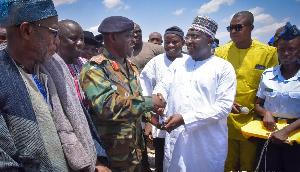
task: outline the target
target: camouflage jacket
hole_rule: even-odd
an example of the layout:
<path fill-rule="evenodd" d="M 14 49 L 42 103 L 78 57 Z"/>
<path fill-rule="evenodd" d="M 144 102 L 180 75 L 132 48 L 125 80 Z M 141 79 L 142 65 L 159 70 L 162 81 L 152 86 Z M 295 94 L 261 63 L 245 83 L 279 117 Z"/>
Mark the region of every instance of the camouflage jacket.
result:
<path fill-rule="evenodd" d="M 86 95 L 92 110 L 91 114 L 93 121 L 102 140 L 104 140 L 106 152 L 109 158 L 110 166 L 118 166 L 118 164 L 134 165 L 139 163 L 141 159 L 142 138 L 141 127 L 141 115 L 151 111 L 153 108 L 153 102 L 151 97 L 146 97 L 142 96 L 142 91 L 138 81 L 138 71 L 136 66 L 126 59 L 123 64 L 116 62 L 106 49 L 102 54 L 94 57 L 84 65 L 80 75 L 80 83 Z M 150 116 L 147 116 L 148 121 Z"/>

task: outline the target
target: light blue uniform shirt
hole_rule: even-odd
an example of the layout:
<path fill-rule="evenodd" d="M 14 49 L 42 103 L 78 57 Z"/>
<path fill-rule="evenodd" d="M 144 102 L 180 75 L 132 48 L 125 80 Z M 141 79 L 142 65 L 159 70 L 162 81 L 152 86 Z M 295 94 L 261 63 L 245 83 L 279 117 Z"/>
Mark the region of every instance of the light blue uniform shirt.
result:
<path fill-rule="evenodd" d="M 272 113 L 274 117 L 278 117 L 291 119 L 300 117 L 300 69 L 295 76 L 287 80 L 281 75 L 280 69 L 281 65 L 275 67 L 267 69 L 263 73 L 261 77 L 260 84 L 257 92 L 257 96 L 263 99 L 265 99 L 264 108 Z"/>

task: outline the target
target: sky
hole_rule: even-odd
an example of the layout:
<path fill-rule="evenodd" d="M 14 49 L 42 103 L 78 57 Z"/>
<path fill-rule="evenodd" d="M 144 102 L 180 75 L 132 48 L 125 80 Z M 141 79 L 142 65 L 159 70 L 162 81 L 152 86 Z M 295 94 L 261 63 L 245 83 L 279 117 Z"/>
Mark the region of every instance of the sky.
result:
<path fill-rule="evenodd" d="M 300 28 L 300 0 L 53 0 L 57 11 L 59 20 L 68 19 L 74 20 L 82 26 L 83 30 L 87 30 L 93 32 L 96 36 L 98 33 L 98 27 L 104 18 L 111 16 L 123 16 L 128 18 L 139 24 L 142 30 L 143 41 L 147 42 L 150 34 L 157 31 L 163 35 L 166 29 L 173 26 L 178 26 L 186 33 L 190 26 L 196 16 L 201 15 L 207 16 L 214 20 L 218 23 L 218 28 L 216 36 L 220 41 L 220 45 L 224 45 L 230 41 L 229 34 L 226 29 L 229 24 L 231 19 L 234 14 L 240 11 L 251 11 L 254 16 L 254 29 L 252 32 L 252 38 L 266 44 L 274 34 L 279 27 L 284 26 L 288 22 Z"/>

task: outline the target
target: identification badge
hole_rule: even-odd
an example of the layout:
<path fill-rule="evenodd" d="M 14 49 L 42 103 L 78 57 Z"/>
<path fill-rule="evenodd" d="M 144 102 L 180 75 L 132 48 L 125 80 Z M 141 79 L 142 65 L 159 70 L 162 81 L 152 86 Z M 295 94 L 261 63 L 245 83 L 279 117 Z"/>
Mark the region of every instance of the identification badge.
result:
<path fill-rule="evenodd" d="M 262 65 L 256 64 L 255 67 L 255 69 L 261 70 L 265 70 L 266 68 L 266 67 Z"/>
<path fill-rule="evenodd" d="M 269 92 L 273 92 L 273 89 L 269 88 L 265 88 L 265 91 Z"/>

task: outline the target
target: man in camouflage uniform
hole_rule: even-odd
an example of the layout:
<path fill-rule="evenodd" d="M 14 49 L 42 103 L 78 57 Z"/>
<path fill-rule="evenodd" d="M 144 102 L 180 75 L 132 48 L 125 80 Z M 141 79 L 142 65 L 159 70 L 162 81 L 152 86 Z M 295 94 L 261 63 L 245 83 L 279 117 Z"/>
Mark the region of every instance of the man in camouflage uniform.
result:
<path fill-rule="evenodd" d="M 136 66 L 126 59 L 133 55 L 134 38 L 132 31 L 134 28 L 134 23 L 130 20 L 124 17 L 118 16 L 112 16 L 103 20 L 98 29 L 103 36 L 105 47 L 103 53 L 98 56 L 93 57 L 90 61 L 86 63 L 82 70 L 80 77 L 80 81 L 92 109 L 91 115 L 94 123 L 101 138 L 104 142 L 106 147 L 106 152 L 109 158 L 109 166 L 112 171 L 140 171 L 142 139 L 141 128 L 141 116 L 146 113 L 150 115 L 149 111 L 156 111 L 160 108 L 164 108 L 166 103 L 160 95 L 153 95 L 148 97 L 142 96 L 142 91 L 138 79 L 138 71 Z M 157 122 L 157 118 L 152 117 L 151 120 Z M 149 115 L 146 119 L 150 120 Z"/>

